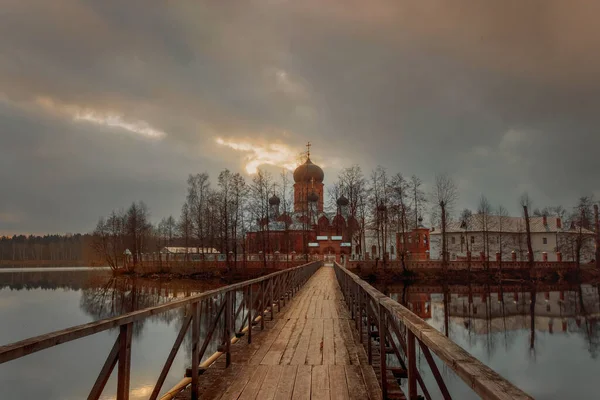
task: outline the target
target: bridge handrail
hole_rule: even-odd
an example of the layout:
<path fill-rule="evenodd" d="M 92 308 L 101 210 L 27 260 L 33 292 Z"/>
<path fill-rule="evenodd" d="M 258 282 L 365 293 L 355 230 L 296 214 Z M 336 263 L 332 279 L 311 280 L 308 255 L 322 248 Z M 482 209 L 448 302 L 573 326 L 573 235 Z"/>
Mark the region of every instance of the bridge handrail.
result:
<path fill-rule="evenodd" d="M 216 326 L 222 319 L 227 327 L 226 331 L 235 330 L 235 318 L 241 316 L 248 324 L 236 334 L 236 338 L 231 339 L 232 343 L 242 334 L 247 333 L 249 342 L 251 338 L 250 325 L 261 321 L 261 325 L 264 329 L 264 316 L 268 309 L 272 318 L 274 311 L 274 302 L 280 307 L 280 302 L 293 295 L 306 280 L 317 270 L 321 263 L 317 261 L 276 272 L 257 278 L 211 290 L 192 296 L 110 318 L 92 322 L 40 335 L 6 345 L 0 346 L 0 364 L 55 346 L 114 328 L 120 327 L 119 336 L 101 372 L 89 398 L 98 398 L 115 365 L 119 361 L 119 371 L 117 399 L 126 399 L 128 394 L 132 324 L 145 318 L 179 308 L 192 306 L 192 312 L 186 319 L 163 371 L 165 377 L 180 345 L 190 325 L 193 329 L 192 336 L 197 335 L 192 340 L 196 350 L 200 349 L 199 330 L 200 310 L 202 302 L 216 296 L 222 295 L 220 309 L 200 351 L 193 351 L 198 362 L 201 358 Z M 243 290 L 243 298 L 236 312 L 233 294 L 238 290 Z M 151 398 L 156 397 L 164 379 L 161 374 L 160 384 Z M 229 353 L 229 337 L 225 342 L 226 349 L 218 353 Z M 198 365 L 193 362 L 192 369 L 197 377 Z M 253 294 L 253 288 L 257 284 L 259 289 Z M 121 363 L 127 366 L 122 371 Z"/>
<path fill-rule="evenodd" d="M 484 399 L 531 399 L 533 398 L 474 357 L 461 347 L 445 336 L 407 308 L 382 293 L 358 276 L 336 262 L 334 265 L 339 282 L 354 319 L 362 332 L 362 324 L 357 321 L 364 314 L 369 321 L 369 315 L 378 322 L 381 350 L 384 355 L 386 341 L 381 339 L 382 334 L 391 340 L 397 339 L 408 361 L 409 399 L 415 397 L 417 381 L 425 393 L 424 384 L 416 368 L 416 361 L 414 355 L 415 341 L 420 345 L 439 386 L 443 397 L 447 399 L 451 398 L 434 361 L 430 356 L 429 350 L 438 356 L 441 361 L 455 372 L 472 390 Z M 373 310 L 363 302 L 359 290 L 377 305 L 378 310 Z M 385 385 L 385 357 L 382 355 L 382 392 Z M 397 319 L 407 329 L 404 337 L 402 331 L 392 318 Z M 371 351 L 369 341 L 368 345 L 369 359 Z M 394 343 L 390 343 L 394 348 L 399 347 Z M 400 359 L 399 350 L 395 352 Z M 367 330 L 371 327 L 368 321 Z M 426 398 L 430 397 L 427 392 Z"/>

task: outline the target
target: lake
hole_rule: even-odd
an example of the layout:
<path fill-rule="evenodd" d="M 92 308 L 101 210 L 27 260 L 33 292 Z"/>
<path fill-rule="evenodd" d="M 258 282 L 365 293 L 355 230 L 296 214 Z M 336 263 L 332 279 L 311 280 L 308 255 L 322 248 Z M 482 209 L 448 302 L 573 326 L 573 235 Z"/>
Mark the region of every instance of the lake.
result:
<path fill-rule="evenodd" d="M 0 346 L 34 336 L 156 305 L 179 297 L 192 295 L 218 287 L 219 283 L 206 283 L 195 281 L 175 281 L 165 282 L 127 278 L 112 278 L 109 270 L 81 268 L 55 269 L 42 268 L 28 270 L 0 269 Z M 118 334 L 118 330 L 110 330 L 58 346 L 0 365 L 0 399 L 77 399 L 86 398 Z M 131 399 L 147 399 L 150 394 L 184 319 L 184 309 L 178 309 L 154 316 L 134 325 L 132 352 Z M 180 381 L 189 365 L 190 343 L 188 335 L 177 356 L 163 387 L 163 394 Z M 114 399 L 116 390 L 116 368 L 105 388 L 102 399 Z M 211 355 L 216 344 L 210 346 L 207 353 Z"/>
<path fill-rule="evenodd" d="M 600 345 L 600 296 L 597 285 L 539 285 L 532 287 L 516 283 L 501 286 L 477 285 L 378 285 L 379 289 L 405 305 L 483 362 L 537 399 L 597 398 L 597 377 L 600 372 L 598 356 Z M 219 282 L 183 281 L 160 281 L 126 278 L 113 279 L 108 270 L 73 268 L 59 270 L 45 268 L 29 270 L 19 269 L 14 270 L 0 269 L 0 345 L 45 333 L 151 306 L 218 287 Z M 0 365 L 0 399 L 79 399 L 87 396 L 117 336 L 117 330 L 111 330 L 55 347 Z M 148 397 L 179 330 L 184 316 L 184 310 L 174 310 L 153 317 L 135 325 L 132 354 L 131 399 L 140 399 Z M 186 338 L 163 387 L 163 393 L 180 381 L 189 362 L 190 341 Z M 454 399 L 476 398 L 471 391 L 445 366 L 442 371 Z M 435 391 L 436 385 L 423 357 L 418 363 L 419 369 L 434 398 L 439 398 Z M 105 389 L 103 399 L 114 399 L 116 384 L 114 374 Z M 212 355 L 216 344 L 206 352 Z"/>

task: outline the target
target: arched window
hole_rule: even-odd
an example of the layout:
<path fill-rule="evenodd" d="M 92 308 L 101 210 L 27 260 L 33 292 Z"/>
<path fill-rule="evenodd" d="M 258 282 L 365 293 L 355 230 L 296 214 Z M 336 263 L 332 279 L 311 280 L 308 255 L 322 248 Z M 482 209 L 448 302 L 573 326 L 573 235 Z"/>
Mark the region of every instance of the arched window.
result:
<path fill-rule="evenodd" d="M 395 254 L 395 250 L 393 245 L 391 245 L 390 250 L 390 254 L 393 255 Z"/>

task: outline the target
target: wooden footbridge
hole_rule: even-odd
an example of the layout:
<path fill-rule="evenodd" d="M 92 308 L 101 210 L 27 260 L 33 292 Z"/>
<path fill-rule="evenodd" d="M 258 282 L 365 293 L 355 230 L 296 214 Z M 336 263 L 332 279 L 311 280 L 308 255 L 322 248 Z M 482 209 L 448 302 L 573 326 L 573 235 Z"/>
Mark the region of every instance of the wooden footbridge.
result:
<path fill-rule="evenodd" d="M 89 394 L 88 399 L 99 399 L 113 369 L 117 367 L 117 399 L 129 399 L 133 324 L 150 316 L 180 308 L 186 308 L 183 323 L 156 383 L 150 399 L 184 399 L 382 399 L 452 398 L 438 366 L 445 364 L 483 399 L 531 399 L 527 395 L 480 362 L 407 309 L 389 298 L 340 265 L 323 266 L 318 261 L 265 276 L 123 315 L 70 328 L 0 347 L 0 363 L 4 363 L 53 346 L 115 328 L 119 330 L 118 336 Z M 190 366 L 179 384 L 169 390 L 163 390 L 164 381 L 187 334 L 191 334 Z M 417 367 L 418 348 L 425 361 L 419 368 L 435 378 L 435 388 L 428 388 Z M 215 353 L 206 352 L 210 348 L 216 349 Z"/>

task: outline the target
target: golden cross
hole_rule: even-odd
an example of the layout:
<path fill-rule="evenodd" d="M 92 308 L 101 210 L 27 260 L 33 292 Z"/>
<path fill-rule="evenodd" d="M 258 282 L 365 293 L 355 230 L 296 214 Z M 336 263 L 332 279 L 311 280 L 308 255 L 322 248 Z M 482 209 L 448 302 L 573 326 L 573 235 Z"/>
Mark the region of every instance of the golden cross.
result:
<path fill-rule="evenodd" d="M 306 146 L 307 148 L 307 156 L 310 157 L 310 150 L 311 144 L 309 141 Z"/>

